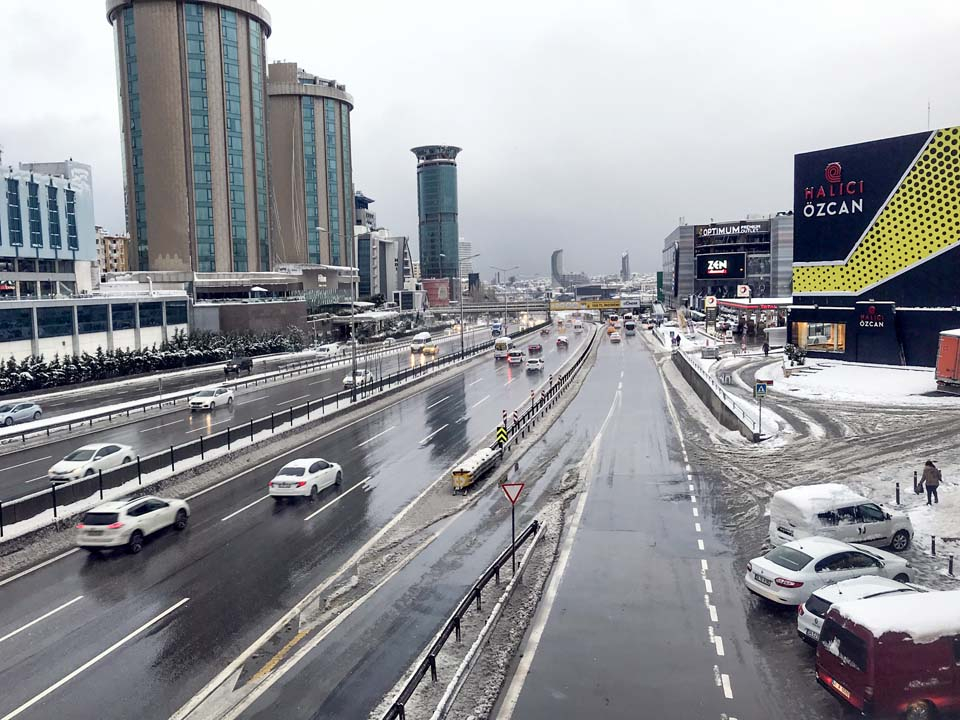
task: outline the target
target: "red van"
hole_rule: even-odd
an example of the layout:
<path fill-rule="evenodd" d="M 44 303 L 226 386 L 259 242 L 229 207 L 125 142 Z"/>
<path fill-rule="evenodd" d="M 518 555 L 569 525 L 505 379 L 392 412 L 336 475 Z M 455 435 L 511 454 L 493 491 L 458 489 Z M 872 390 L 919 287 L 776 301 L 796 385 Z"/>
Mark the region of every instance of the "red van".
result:
<path fill-rule="evenodd" d="M 960 710 L 960 590 L 878 597 L 841 603 L 832 606 L 821 631 L 816 654 L 816 675 L 818 683 L 843 703 L 851 705 L 866 717 L 926 720 Z"/>

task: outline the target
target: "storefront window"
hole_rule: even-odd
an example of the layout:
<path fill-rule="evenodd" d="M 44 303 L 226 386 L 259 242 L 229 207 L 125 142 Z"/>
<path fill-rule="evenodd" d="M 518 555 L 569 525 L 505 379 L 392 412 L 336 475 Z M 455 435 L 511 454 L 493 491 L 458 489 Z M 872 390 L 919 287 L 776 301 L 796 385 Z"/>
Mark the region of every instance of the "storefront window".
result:
<path fill-rule="evenodd" d="M 135 317 L 133 304 L 116 304 L 112 306 L 112 325 L 114 331 L 133 329 L 135 328 Z"/>
<path fill-rule="evenodd" d="M 31 309 L 5 309 L 0 311 L 0 342 L 6 342 L 32 339 L 33 334 L 32 313 Z"/>
<path fill-rule="evenodd" d="M 78 330 L 80 334 L 103 332 L 107 332 L 108 328 L 107 305 L 80 305 L 77 309 Z"/>
<path fill-rule="evenodd" d="M 155 303 L 142 303 L 140 306 L 140 327 L 158 327 L 162 326 L 162 303 L 157 302 Z"/>
<path fill-rule="evenodd" d="M 792 327 L 792 335 L 797 345 L 803 349 L 821 352 L 834 352 L 841 353 L 845 352 L 845 339 L 846 323 L 821 323 L 793 322 Z"/>
<path fill-rule="evenodd" d="M 166 304 L 167 322 L 168 325 L 187 324 L 188 320 L 187 313 L 187 302 L 169 302 Z"/>
<path fill-rule="evenodd" d="M 72 307 L 54 307 L 50 308 L 37 308 L 38 337 L 42 338 L 72 336 L 74 332 Z"/>

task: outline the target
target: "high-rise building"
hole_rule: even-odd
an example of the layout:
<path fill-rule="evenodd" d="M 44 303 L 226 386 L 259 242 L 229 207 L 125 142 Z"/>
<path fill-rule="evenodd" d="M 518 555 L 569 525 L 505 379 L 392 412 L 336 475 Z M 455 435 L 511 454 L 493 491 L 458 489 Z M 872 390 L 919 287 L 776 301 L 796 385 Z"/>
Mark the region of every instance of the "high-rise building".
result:
<path fill-rule="evenodd" d="M 472 243 L 461 238 L 458 243 L 460 276 L 465 279 L 469 274 L 473 273 L 473 261 L 471 257 L 473 254 Z"/>
<path fill-rule="evenodd" d="M 629 256 L 629 252 L 624 252 L 621 257 L 621 270 L 620 272 L 621 280 L 625 282 L 630 280 L 631 276 Z"/>
<path fill-rule="evenodd" d="M 458 203 L 457 194 L 457 173 L 456 158 L 461 148 L 443 145 L 418 146 L 411 150 L 417 157 L 420 271 L 423 278 L 452 278 L 457 276 L 459 264 Z"/>
<path fill-rule="evenodd" d="M 240 272 L 268 270 L 271 264 L 270 232 L 265 41 L 271 32 L 269 14 L 256 0 L 106 0 L 107 16 L 115 31 L 128 228 L 131 238 L 131 267 L 137 270 L 215 271 Z"/>
<path fill-rule="evenodd" d="M 352 177 L 350 114 L 353 108 L 353 99 L 342 84 L 307 73 L 294 63 L 270 63 L 268 83 L 272 180 L 277 202 L 278 214 L 274 235 L 274 254 L 286 262 L 356 266 L 354 215 L 355 200 Z"/>
<path fill-rule="evenodd" d="M 129 271 L 128 256 L 129 234 L 108 233 L 101 226 L 96 226 L 96 241 L 99 270 L 102 273 L 117 272 L 121 273 Z"/>
<path fill-rule="evenodd" d="M 362 226 L 371 230 L 378 227 L 375 212 L 369 209 L 374 200 L 366 196 L 359 190 L 355 192 L 354 204 L 355 214 L 354 226 Z"/>

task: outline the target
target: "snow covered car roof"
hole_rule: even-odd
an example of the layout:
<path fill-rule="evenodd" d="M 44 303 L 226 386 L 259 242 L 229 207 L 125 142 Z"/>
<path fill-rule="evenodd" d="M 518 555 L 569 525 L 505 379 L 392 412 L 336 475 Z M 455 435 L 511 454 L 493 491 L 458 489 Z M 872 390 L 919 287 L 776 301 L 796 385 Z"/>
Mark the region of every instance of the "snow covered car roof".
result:
<path fill-rule="evenodd" d="M 802 517 L 809 518 L 823 512 L 847 505 L 864 503 L 869 501 L 846 486 L 838 483 L 824 483 L 812 485 L 802 486 L 777 491 L 773 496 L 770 502 L 770 515 L 781 515 L 794 516 L 794 510 L 798 510 Z"/>
<path fill-rule="evenodd" d="M 889 593 L 923 592 L 921 588 L 881 576 L 867 576 L 852 578 L 817 589 L 813 594 L 832 604 L 843 602 L 850 602 Z"/>
<path fill-rule="evenodd" d="M 833 608 L 845 619 L 853 622 L 868 630 L 877 638 L 886 633 L 904 633 L 917 643 L 930 643 L 944 636 L 960 634 L 960 613 L 956 612 L 960 604 L 960 590 L 894 595 L 840 603 Z"/>

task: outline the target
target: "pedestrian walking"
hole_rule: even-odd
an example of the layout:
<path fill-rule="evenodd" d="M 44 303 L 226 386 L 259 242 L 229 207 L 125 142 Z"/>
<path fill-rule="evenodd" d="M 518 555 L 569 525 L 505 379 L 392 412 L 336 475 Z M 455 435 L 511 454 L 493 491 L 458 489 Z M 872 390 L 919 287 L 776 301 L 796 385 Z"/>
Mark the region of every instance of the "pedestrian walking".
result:
<path fill-rule="evenodd" d="M 927 495 L 927 505 L 932 505 L 931 500 L 938 505 L 938 488 L 942 479 L 941 471 L 937 468 L 931 460 L 925 462 L 920 484 L 925 487 Z"/>
<path fill-rule="evenodd" d="M 762 350 L 764 354 L 765 357 L 768 357 L 770 348 L 769 344 L 766 340 L 762 346 Z"/>

